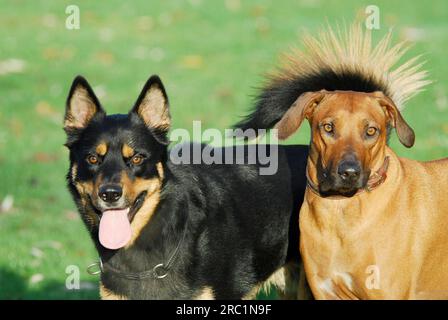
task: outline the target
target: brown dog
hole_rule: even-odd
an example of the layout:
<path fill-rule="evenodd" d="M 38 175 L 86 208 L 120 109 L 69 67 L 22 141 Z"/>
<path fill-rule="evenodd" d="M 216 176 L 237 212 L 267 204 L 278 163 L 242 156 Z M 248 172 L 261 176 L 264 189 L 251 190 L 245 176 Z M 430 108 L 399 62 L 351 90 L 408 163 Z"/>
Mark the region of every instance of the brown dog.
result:
<path fill-rule="evenodd" d="M 448 159 L 423 163 L 398 157 L 387 145 L 387 127 L 390 122 L 395 128 L 401 142 L 408 147 L 413 146 L 414 134 L 392 101 L 380 92 L 368 94 L 352 92 L 322 92 L 304 93 L 277 125 L 281 136 L 286 137 L 298 128 L 304 117 L 309 120 L 312 130 L 312 139 L 308 164 L 309 185 L 300 214 L 301 251 L 308 280 L 316 299 L 405 299 L 448 298 L 448 198 L 445 193 L 448 186 Z"/>
<path fill-rule="evenodd" d="M 392 69 L 407 49 L 401 44 L 390 47 L 390 34 L 381 40 L 375 48 L 371 44 L 370 34 L 355 26 L 349 30 L 335 32 L 330 28 L 318 38 L 305 37 L 306 51 L 299 51 L 289 58 L 290 63 L 274 75 L 258 97 L 254 112 L 236 126 L 243 129 L 277 128 L 280 139 L 286 138 L 298 129 L 304 119 L 309 121 L 311 129 L 311 144 L 307 170 L 308 184 L 300 214 L 300 248 L 308 281 L 316 299 L 405 299 L 448 298 L 448 197 L 444 194 L 448 186 L 448 159 L 424 163 L 400 158 L 387 146 L 389 132 L 395 128 L 401 143 L 410 148 L 414 143 L 414 132 L 401 116 L 400 109 L 406 101 L 427 84 L 426 75 L 414 58 Z"/>

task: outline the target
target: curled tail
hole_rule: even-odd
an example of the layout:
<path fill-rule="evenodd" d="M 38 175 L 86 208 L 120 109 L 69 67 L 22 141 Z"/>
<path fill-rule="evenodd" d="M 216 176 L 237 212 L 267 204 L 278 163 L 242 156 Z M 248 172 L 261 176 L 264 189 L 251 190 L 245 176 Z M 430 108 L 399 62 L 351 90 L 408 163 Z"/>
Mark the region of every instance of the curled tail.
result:
<path fill-rule="evenodd" d="M 402 42 L 392 46 L 390 32 L 385 36 L 373 47 L 370 31 L 364 30 L 360 25 L 356 24 L 349 28 L 332 30 L 329 26 L 316 37 L 305 35 L 304 40 L 304 50 L 295 50 L 290 54 L 286 55 L 286 63 L 273 74 L 268 77 L 267 83 L 256 98 L 255 105 L 251 113 L 233 127 L 245 130 L 250 129 L 270 129 L 279 121 L 294 102 L 302 93 L 310 91 L 318 91 L 324 89 L 328 91 L 341 90 L 347 90 L 365 92 L 381 91 L 393 100 L 398 107 L 402 109 L 405 101 L 417 94 L 423 87 L 431 82 L 427 79 L 427 72 L 421 69 L 423 63 L 419 61 L 419 56 L 412 58 L 397 66 L 398 62 L 409 48 Z"/>

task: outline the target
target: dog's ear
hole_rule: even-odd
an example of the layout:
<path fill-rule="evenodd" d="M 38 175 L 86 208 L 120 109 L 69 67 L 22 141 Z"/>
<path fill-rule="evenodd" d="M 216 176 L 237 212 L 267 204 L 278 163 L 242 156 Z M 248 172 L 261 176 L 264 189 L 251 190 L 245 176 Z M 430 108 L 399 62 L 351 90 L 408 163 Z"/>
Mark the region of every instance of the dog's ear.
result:
<path fill-rule="evenodd" d="M 89 123 L 95 116 L 100 114 L 104 115 L 105 113 L 93 91 L 86 79 L 81 76 L 77 76 L 73 82 L 67 99 L 65 116 L 64 121 L 64 129 L 68 132 L 86 128 Z"/>
<path fill-rule="evenodd" d="M 388 97 L 383 93 L 378 91 L 373 93 L 378 102 L 384 109 L 388 118 L 391 122 L 393 126 L 396 130 L 399 140 L 402 144 L 408 148 L 413 147 L 415 140 L 415 134 L 413 130 L 404 119 L 401 114 L 394 102 Z"/>
<path fill-rule="evenodd" d="M 168 143 L 167 135 L 171 125 L 171 118 L 169 110 L 169 104 L 167 95 L 161 79 L 157 75 L 153 75 L 148 80 L 144 86 L 134 106 L 131 111 L 131 113 L 135 113 L 143 120 L 145 124 L 154 134 L 156 139 L 160 142 L 164 144 Z"/>
<path fill-rule="evenodd" d="M 300 126 L 304 119 L 308 119 L 313 113 L 315 108 L 325 96 L 326 92 L 323 90 L 316 92 L 306 92 L 299 96 L 299 97 L 292 105 L 277 124 L 275 125 L 274 129 L 278 129 L 278 137 L 281 141 L 287 138 L 297 130 Z"/>

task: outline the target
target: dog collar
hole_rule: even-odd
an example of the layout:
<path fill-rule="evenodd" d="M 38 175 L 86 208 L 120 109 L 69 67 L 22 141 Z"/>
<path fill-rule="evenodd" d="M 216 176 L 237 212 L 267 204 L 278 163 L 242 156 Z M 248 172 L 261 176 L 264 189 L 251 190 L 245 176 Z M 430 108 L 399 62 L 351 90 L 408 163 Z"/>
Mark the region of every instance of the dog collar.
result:
<path fill-rule="evenodd" d="M 371 174 L 365 187 L 357 191 L 355 195 L 362 193 L 365 191 L 370 192 L 375 189 L 379 186 L 386 180 L 387 176 L 387 172 L 389 164 L 389 156 L 386 156 L 382 165 L 377 171 Z M 306 169 L 307 187 L 311 190 L 318 195 L 321 196 L 318 186 L 314 183 L 312 181 L 309 176 L 308 172 L 308 168 Z"/>
<path fill-rule="evenodd" d="M 166 263 L 160 263 L 156 265 L 151 269 L 139 272 L 134 273 L 124 272 L 106 263 L 104 263 L 100 257 L 99 261 L 91 264 L 87 268 L 87 272 L 92 275 L 96 275 L 102 273 L 110 272 L 114 274 L 119 277 L 130 280 L 140 280 L 149 278 L 158 279 L 162 279 L 166 277 L 174 262 L 180 249 L 181 245 L 184 241 L 188 229 L 186 224 L 182 236 L 179 241 L 175 249 L 170 257 Z"/>

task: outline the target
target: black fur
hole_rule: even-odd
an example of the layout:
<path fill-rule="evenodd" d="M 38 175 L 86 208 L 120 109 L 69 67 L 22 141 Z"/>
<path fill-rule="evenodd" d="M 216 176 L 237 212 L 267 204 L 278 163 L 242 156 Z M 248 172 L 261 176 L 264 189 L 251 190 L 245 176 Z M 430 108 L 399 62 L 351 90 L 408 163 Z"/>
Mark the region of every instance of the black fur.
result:
<path fill-rule="evenodd" d="M 98 108 L 100 115 L 94 117 L 87 127 L 81 130 L 67 131 L 70 151 L 70 169 L 67 177 L 69 189 L 88 228 L 103 263 L 123 273 L 137 273 L 150 270 L 157 264 L 166 263 L 180 242 L 179 250 L 165 279 L 156 279 L 152 277 L 140 280 L 125 279 L 107 267 L 100 277 L 104 287 L 115 294 L 134 299 L 192 299 L 206 287 L 211 288 L 216 299 L 240 299 L 285 264 L 298 262 L 298 215 L 306 184 L 305 171 L 308 146 L 278 146 L 278 170 L 276 174 L 263 176 L 259 174 L 260 163 L 243 165 L 216 165 L 195 164 L 175 165 L 169 159 L 167 145 L 159 140 L 166 132 L 155 132 L 156 128 L 148 128 L 137 114 L 135 105 L 129 114 L 106 116 L 102 108 Z M 125 171 L 132 179 L 157 177 L 156 163 L 162 163 L 164 176 L 159 201 L 155 212 L 132 246 L 128 249 L 110 250 L 103 247 L 98 240 L 98 225 L 90 227 L 86 215 L 88 210 L 96 209 L 82 203 L 76 184 L 80 181 L 92 181 L 100 171 L 105 178 Z M 137 169 L 126 167 L 119 150 L 111 148 L 108 152 L 109 162 L 108 167 L 93 169 L 85 165 L 85 158 L 100 140 L 116 145 L 132 142 L 133 148 L 146 155 L 145 163 Z M 156 81 L 166 96 L 160 79 L 151 77 L 143 91 Z M 77 181 L 73 180 L 71 169 L 76 164 L 78 168 Z M 136 104 L 142 99 L 143 92 Z"/>
<path fill-rule="evenodd" d="M 255 100 L 255 105 L 251 113 L 233 127 L 244 130 L 251 129 L 270 129 L 279 121 L 300 95 L 306 92 L 320 91 L 324 89 L 328 91 L 341 90 L 346 90 L 364 92 L 368 92 L 381 91 L 388 95 L 388 90 L 386 85 L 378 82 L 362 73 L 355 73 L 351 72 L 337 73 L 331 70 L 322 69 L 319 73 L 302 76 L 298 76 L 292 79 L 272 79 L 269 84 L 265 86 Z"/>

